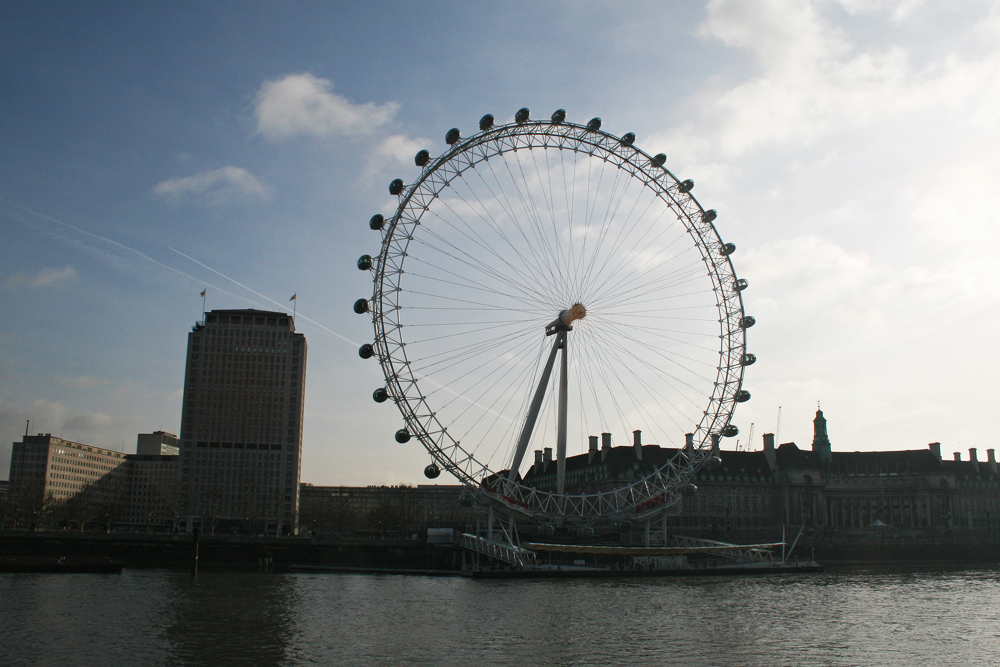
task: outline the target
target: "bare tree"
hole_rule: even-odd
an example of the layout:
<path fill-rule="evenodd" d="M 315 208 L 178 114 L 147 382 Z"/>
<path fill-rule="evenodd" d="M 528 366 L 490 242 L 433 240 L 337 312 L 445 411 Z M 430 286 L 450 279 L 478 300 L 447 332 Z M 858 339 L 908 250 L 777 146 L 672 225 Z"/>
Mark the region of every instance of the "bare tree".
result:
<path fill-rule="evenodd" d="M 224 497 L 224 490 L 217 484 L 210 487 L 201 498 L 200 506 L 193 509 L 200 511 L 202 518 L 202 531 L 207 527 L 210 535 L 214 535 L 216 522 L 221 511 Z"/>
<path fill-rule="evenodd" d="M 76 522 L 81 532 L 85 531 L 87 522 L 96 516 L 98 512 L 98 501 L 97 494 L 92 484 L 85 484 L 80 488 L 78 492 L 67 500 L 65 504 L 65 510 L 67 519 Z"/>
<path fill-rule="evenodd" d="M 265 522 L 273 519 L 275 527 L 275 535 L 278 536 L 281 532 L 281 526 L 284 520 L 287 519 L 287 514 L 284 509 L 284 499 L 281 490 L 274 486 L 269 492 L 263 495 L 265 503 Z"/>
<path fill-rule="evenodd" d="M 51 493 L 47 497 L 44 491 L 44 482 L 39 479 L 20 479 L 10 490 L 10 501 L 13 527 L 15 530 L 19 528 L 23 529 L 34 530 L 40 526 L 56 504 Z"/>
<path fill-rule="evenodd" d="M 179 530 L 180 517 L 189 512 L 189 493 L 183 490 L 179 479 L 174 479 L 162 486 L 160 492 L 167 517 L 172 521 L 172 532 Z"/>
<path fill-rule="evenodd" d="M 98 495 L 98 513 L 102 520 L 106 533 L 110 533 L 116 523 L 120 523 L 127 514 L 129 499 L 129 491 L 121 474 L 114 471 L 102 477 L 95 485 Z"/>
<path fill-rule="evenodd" d="M 13 505 L 9 494 L 2 494 L 0 497 L 0 529 L 6 528 L 12 519 L 13 509 Z"/>
<path fill-rule="evenodd" d="M 332 533 L 340 536 L 358 529 L 358 512 L 354 505 L 354 500 L 348 491 L 337 491 L 317 502 L 303 503 L 303 509 L 300 513 L 299 522 L 301 529 L 323 533 Z"/>
<path fill-rule="evenodd" d="M 378 534 L 379 538 L 383 538 L 388 534 L 395 534 L 401 537 L 406 537 L 418 520 L 417 507 L 408 500 L 406 490 L 410 487 L 386 487 L 380 495 L 378 504 L 369 512 L 368 519 L 371 528 Z"/>
<path fill-rule="evenodd" d="M 258 485 L 252 477 L 244 475 L 239 482 L 240 493 L 237 508 L 245 530 L 247 534 L 252 533 L 254 524 L 266 514 L 267 499 L 261 493 Z"/>

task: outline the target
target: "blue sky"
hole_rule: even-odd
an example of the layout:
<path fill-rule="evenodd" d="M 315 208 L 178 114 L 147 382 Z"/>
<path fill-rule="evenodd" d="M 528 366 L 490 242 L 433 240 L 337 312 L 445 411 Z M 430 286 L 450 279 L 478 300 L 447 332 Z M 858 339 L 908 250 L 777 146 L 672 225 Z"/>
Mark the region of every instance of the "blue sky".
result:
<path fill-rule="evenodd" d="M 1000 330 L 996 293 L 1000 160 L 1000 12 L 994 2 L 931 3 L 908 0 L 769 2 L 498 3 L 6 3 L 0 9 L 0 262 L 0 478 L 5 478 L 10 445 L 25 428 L 133 452 L 136 432 L 178 430 L 186 334 L 200 315 L 200 291 L 208 287 L 208 308 L 283 308 L 298 293 L 298 327 L 310 340 L 302 481 L 326 484 L 416 483 L 427 457 L 415 443 L 403 448 L 392 440 L 399 416 L 369 397 L 381 380 L 377 366 L 357 359 L 357 344 L 371 339 L 370 324 L 351 313 L 351 303 L 371 290 L 354 260 L 377 245 L 365 222 L 372 213 L 392 211 L 387 183 L 416 175 L 411 156 L 422 147 L 439 154 L 450 126 L 469 130 L 487 112 L 506 122 L 523 105 L 541 117 L 562 106 L 576 122 L 600 115 L 609 133 L 635 132 L 645 151 L 668 153 L 671 171 L 696 180 L 699 201 L 720 211 L 719 229 L 740 248 L 733 263 L 749 282 L 746 311 L 758 317 L 748 348 L 759 356 L 745 383 L 755 397 L 736 412 L 741 430 L 773 431 L 782 405 L 781 440 L 809 444 L 816 401 L 822 401 L 836 450 L 919 448 L 939 439 L 945 452 L 997 447 L 991 426 L 995 331 Z"/>

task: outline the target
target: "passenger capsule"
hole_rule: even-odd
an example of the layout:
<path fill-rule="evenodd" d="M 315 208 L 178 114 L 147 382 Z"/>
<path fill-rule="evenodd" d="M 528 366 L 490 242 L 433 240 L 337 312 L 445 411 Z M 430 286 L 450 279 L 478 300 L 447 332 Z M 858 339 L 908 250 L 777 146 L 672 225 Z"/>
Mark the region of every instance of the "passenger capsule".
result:
<path fill-rule="evenodd" d="M 358 259 L 357 264 L 358 269 L 364 271 L 370 270 L 373 264 L 371 255 L 363 255 Z"/>
<path fill-rule="evenodd" d="M 660 153 L 654 156 L 653 156 L 652 160 L 656 165 L 661 167 L 665 164 L 667 157 L 665 153 Z"/>
<path fill-rule="evenodd" d="M 748 281 L 745 279 L 737 279 L 733 284 L 734 289 L 738 291 L 744 291 L 748 286 Z"/>
<path fill-rule="evenodd" d="M 678 185 L 678 189 L 683 193 L 689 193 L 693 189 L 694 185 L 694 181 L 690 179 L 686 179 Z"/>
<path fill-rule="evenodd" d="M 383 387 L 375 389 L 372 395 L 374 401 L 378 403 L 382 403 L 386 401 L 389 397 L 388 391 Z"/>
<path fill-rule="evenodd" d="M 479 120 L 479 130 L 484 131 L 490 128 L 494 125 L 494 116 L 491 114 L 486 114 Z"/>
<path fill-rule="evenodd" d="M 376 214 L 371 217 L 369 224 L 371 230 L 382 230 L 384 225 L 385 220 L 383 215 L 379 214 Z"/>
<path fill-rule="evenodd" d="M 475 501 L 473 494 L 467 492 L 459 495 L 459 505 L 465 508 L 469 508 L 473 506 Z"/>
<path fill-rule="evenodd" d="M 754 364 L 756 361 L 756 355 L 749 353 L 745 353 L 742 358 L 741 362 L 743 366 L 748 366 Z"/>
<path fill-rule="evenodd" d="M 594 536 L 595 532 L 593 526 L 582 526 L 579 531 L 580 535 L 586 538 L 590 538 Z"/>
<path fill-rule="evenodd" d="M 717 217 L 717 211 L 713 209 L 708 210 L 703 212 L 702 217 L 702 221 L 706 223 L 710 223 L 714 221 Z"/>
<path fill-rule="evenodd" d="M 720 255 L 724 256 L 728 256 L 732 254 L 737 250 L 735 244 L 729 243 L 725 243 L 720 249 Z"/>
<path fill-rule="evenodd" d="M 389 188 L 389 193 L 392 195 L 398 195 L 402 192 L 404 188 L 404 182 L 400 179 L 395 179 L 390 183 Z"/>
<path fill-rule="evenodd" d="M 566 115 L 566 111 L 563 109 L 558 109 L 552 114 L 551 119 L 551 123 L 557 125 L 561 124 L 565 121 Z"/>
<path fill-rule="evenodd" d="M 631 146 L 634 142 L 636 138 L 635 133 L 629 132 L 620 138 L 620 143 L 625 146 Z"/>
<path fill-rule="evenodd" d="M 525 107 L 518 110 L 515 115 L 515 122 L 518 124 L 522 124 L 528 121 L 530 113 L 528 108 Z"/>
<path fill-rule="evenodd" d="M 709 470 L 713 470 L 718 468 L 722 463 L 721 457 L 713 455 L 707 460 L 706 465 Z"/>
<path fill-rule="evenodd" d="M 736 402 L 746 402 L 750 400 L 751 396 L 750 392 L 745 390 L 741 390 L 737 392 L 735 398 Z"/>
<path fill-rule="evenodd" d="M 586 127 L 590 131 L 598 131 L 602 125 L 602 121 L 600 117 L 595 117 L 588 122 Z"/>
<path fill-rule="evenodd" d="M 416 155 L 414 159 L 415 165 L 419 167 L 423 167 L 428 163 L 430 159 L 430 155 L 428 150 L 424 149 L 419 151 Z"/>
<path fill-rule="evenodd" d="M 398 443 L 403 444 L 408 442 L 411 438 L 411 434 L 405 429 L 399 429 L 395 434 L 395 439 Z"/>
<path fill-rule="evenodd" d="M 737 426 L 730 424 L 725 427 L 722 433 L 723 437 L 733 437 L 739 434 L 739 430 Z"/>
<path fill-rule="evenodd" d="M 757 322 L 753 316 L 744 316 L 740 321 L 740 328 L 747 329 L 753 326 Z"/>
<path fill-rule="evenodd" d="M 628 519 L 624 519 L 615 523 L 615 527 L 621 530 L 628 530 L 632 528 L 632 521 Z"/>
<path fill-rule="evenodd" d="M 428 465 L 424 468 L 424 475 L 429 479 L 434 479 L 440 476 L 441 470 L 437 465 L 432 463 Z"/>
<path fill-rule="evenodd" d="M 682 494 L 689 497 L 694 495 L 698 492 L 698 488 L 694 483 L 689 483 L 682 486 L 681 489 Z"/>
<path fill-rule="evenodd" d="M 368 359 L 374 356 L 374 347 L 370 344 L 367 343 L 362 345 L 359 349 L 359 356 L 363 359 Z"/>
<path fill-rule="evenodd" d="M 452 145 L 458 142 L 461 137 L 459 128 L 451 128 L 446 134 L 445 140 L 447 144 Z"/>
<path fill-rule="evenodd" d="M 368 300 L 363 298 L 356 300 L 353 306 L 353 309 L 356 314 L 363 314 L 368 312 L 369 308 Z"/>
<path fill-rule="evenodd" d="M 549 537 L 554 535 L 555 531 L 554 527 L 551 523 L 542 524 L 539 528 L 539 532 L 544 536 Z"/>

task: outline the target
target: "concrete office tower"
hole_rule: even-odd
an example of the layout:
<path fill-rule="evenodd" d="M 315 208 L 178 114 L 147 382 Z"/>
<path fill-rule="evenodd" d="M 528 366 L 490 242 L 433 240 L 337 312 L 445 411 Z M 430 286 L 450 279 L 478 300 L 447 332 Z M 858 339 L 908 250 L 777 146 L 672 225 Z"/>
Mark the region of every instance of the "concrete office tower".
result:
<path fill-rule="evenodd" d="M 292 533 L 297 525 L 306 358 L 306 339 L 294 331 L 294 319 L 285 313 L 251 310 L 213 310 L 189 332 L 180 442 L 182 492 L 187 499 L 189 511 L 187 529 L 200 526 L 204 532 L 247 530 Z"/>

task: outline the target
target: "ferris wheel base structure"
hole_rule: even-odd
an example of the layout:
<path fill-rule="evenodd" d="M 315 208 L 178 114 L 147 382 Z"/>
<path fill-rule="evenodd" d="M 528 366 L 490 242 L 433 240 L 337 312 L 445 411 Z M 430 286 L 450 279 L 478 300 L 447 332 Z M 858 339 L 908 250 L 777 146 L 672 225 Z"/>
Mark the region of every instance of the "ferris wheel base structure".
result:
<path fill-rule="evenodd" d="M 744 370 L 757 359 L 746 351 L 746 330 L 756 322 L 744 313 L 742 294 L 749 282 L 736 276 L 731 259 L 737 246 L 723 241 L 716 227 L 717 211 L 704 209 L 692 195 L 694 182 L 671 174 L 664 153 L 652 155 L 636 147 L 633 132 L 618 137 L 603 130 L 599 117 L 580 125 L 567 120 L 564 109 L 538 121 L 524 107 L 506 124 L 487 114 L 469 137 L 455 127 L 445 134 L 446 150 L 436 158 L 423 149 L 413 159 L 419 172 L 413 181 L 392 180 L 388 192 L 397 198 L 394 213 L 373 215 L 368 227 L 379 234 L 379 252 L 360 256 L 357 268 L 372 274 L 372 296 L 355 300 L 354 312 L 371 317 L 375 338 L 361 347 L 359 356 L 378 360 L 385 382 L 371 394 L 377 403 L 393 401 L 403 419 L 397 442 L 419 441 L 433 459 L 424 472 L 432 480 L 446 470 L 470 489 L 462 503 L 478 500 L 520 520 L 581 525 L 628 521 L 662 512 L 696 489 L 690 482 L 698 468 L 715 460 L 721 438 L 739 433 L 731 422 L 735 406 L 751 397 L 742 387 Z M 611 447 L 610 440 L 634 433 L 633 447 Z M 589 438 L 589 453 L 573 457 L 568 451 Z M 664 447 L 639 443 L 640 430 Z M 596 449 L 594 432 L 602 432 L 602 448 Z M 524 460 L 529 448 L 535 451 L 534 463 Z"/>

